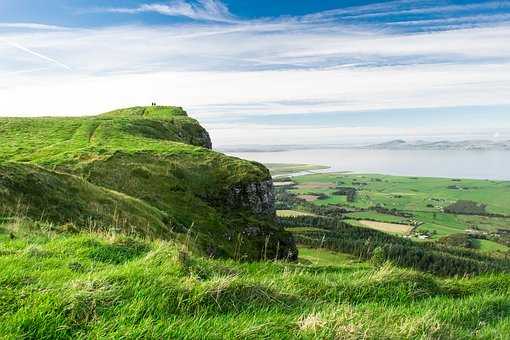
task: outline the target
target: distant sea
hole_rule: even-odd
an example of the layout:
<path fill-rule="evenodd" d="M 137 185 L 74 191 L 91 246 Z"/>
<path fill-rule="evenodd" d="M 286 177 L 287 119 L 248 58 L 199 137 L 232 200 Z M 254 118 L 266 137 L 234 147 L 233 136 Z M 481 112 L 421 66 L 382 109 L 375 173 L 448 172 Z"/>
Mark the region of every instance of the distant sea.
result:
<path fill-rule="evenodd" d="M 395 175 L 429 177 L 464 178 L 502 180 L 510 180 L 510 151 L 464 151 L 442 150 L 378 150 L 356 149 L 309 149 L 305 150 L 278 151 L 274 152 L 228 152 L 228 154 L 241 158 L 266 163 L 291 163 L 325 165 L 332 167 L 328 171 L 350 171 L 358 173 L 373 173 Z"/>

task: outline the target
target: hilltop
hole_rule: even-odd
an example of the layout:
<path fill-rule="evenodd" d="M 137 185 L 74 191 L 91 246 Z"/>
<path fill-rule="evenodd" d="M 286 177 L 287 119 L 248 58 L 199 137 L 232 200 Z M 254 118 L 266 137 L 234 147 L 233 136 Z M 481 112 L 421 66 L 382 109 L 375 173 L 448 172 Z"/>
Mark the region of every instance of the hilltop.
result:
<path fill-rule="evenodd" d="M 42 220 L 77 230 L 108 230 L 157 238 L 185 240 L 197 252 L 210 256 L 244 259 L 258 259 L 264 257 L 295 258 L 297 254 L 292 237 L 274 223 L 274 202 L 270 173 L 263 165 L 227 156 L 212 150 L 212 144 L 208 132 L 194 119 L 190 118 L 182 108 L 165 106 L 127 108 L 89 117 L 0 118 L 0 206 L 3 215 L 28 217 L 34 220 Z"/>

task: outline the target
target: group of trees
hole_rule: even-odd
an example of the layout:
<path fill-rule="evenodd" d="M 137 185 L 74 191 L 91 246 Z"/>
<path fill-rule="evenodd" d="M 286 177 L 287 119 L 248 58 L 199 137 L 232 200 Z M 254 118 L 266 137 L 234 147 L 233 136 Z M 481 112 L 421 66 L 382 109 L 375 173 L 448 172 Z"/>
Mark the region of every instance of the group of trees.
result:
<path fill-rule="evenodd" d="M 306 201 L 297 197 L 297 195 L 285 189 L 286 188 L 276 187 L 275 192 L 276 203 L 275 205 L 277 210 L 288 210 L 292 209 L 297 205 L 305 203 Z"/>
<path fill-rule="evenodd" d="M 476 215 L 486 215 L 487 213 L 486 209 L 487 205 L 485 204 L 475 202 L 466 200 L 460 200 L 444 208 L 444 212 L 453 214 Z"/>
<path fill-rule="evenodd" d="M 474 239 L 469 234 L 465 233 L 455 233 L 457 234 L 453 234 L 441 237 L 437 242 L 448 245 L 453 246 L 467 248 L 475 248 L 475 246 Z"/>
<path fill-rule="evenodd" d="M 356 199 L 357 195 L 357 191 L 355 188 L 349 187 L 336 187 L 336 191 L 332 194 L 335 195 L 346 196 L 348 202 L 354 202 Z"/>
<path fill-rule="evenodd" d="M 406 218 L 413 218 L 414 216 L 413 214 L 406 212 L 401 211 L 394 208 L 390 209 L 380 205 L 375 206 L 370 209 L 372 209 L 379 213 L 389 215 Z"/>
<path fill-rule="evenodd" d="M 354 255 L 362 259 L 371 259 L 377 249 L 377 256 L 401 266 L 445 276 L 473 274 L 488 272 L 506 271 L 510 270 L 510 262 L 505 258 L 485 255 L 471 250 L 430 242 L 418 242 L 370 229 L 353 226 L 337 218 L 313 216 L 297 216 L 277 219 L 281 226 L 288 227 L 313 227 L 318 229 L 314 231 L 303 231 L 294 233 L 295 240 L 300 244 L 315 247 L 320 247 Z"/>

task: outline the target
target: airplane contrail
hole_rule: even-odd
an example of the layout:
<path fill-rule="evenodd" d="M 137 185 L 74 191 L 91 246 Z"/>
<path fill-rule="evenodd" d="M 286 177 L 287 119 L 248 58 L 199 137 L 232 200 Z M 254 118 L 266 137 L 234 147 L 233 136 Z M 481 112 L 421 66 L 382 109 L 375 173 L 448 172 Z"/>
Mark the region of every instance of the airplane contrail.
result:
<path fill-rule="evenodd" d="M 21 50 L 45 60 L 60 66 L 68 70 L 72 70 L 71 67 L 70 67 L 59 61 L 39 53 L 23 46 L 17 43 L 1 38 L 0 37 L 0 41 L 1 41 L 11 46 Z"/>

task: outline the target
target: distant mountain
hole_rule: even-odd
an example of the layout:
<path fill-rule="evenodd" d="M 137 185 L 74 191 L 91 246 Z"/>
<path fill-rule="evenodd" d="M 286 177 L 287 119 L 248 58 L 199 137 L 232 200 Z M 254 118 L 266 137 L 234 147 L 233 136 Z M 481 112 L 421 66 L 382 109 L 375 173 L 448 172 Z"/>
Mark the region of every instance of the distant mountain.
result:
<path fill-rule="evenodd" d="M 346 149 L 363 149 L 386 150 L 484 150 L 486 151 L 491 150 L 510 151 L 510 140 L 497 142 L 488 140 L 479 140 L 449 141 L 445 140 L 432 142 L 420 140 L 411 142 L 399 139 L 389 141 L 377 144 L 363 145 L 357 144 L 306 144 L 284 145 L 244 145 L 220 146 L 215 150 L 228 153 L 241 153 L 264 152 L 279 152 L 303 150 Z"/>
<path fill-rule="evenodd" d="M 410 142 L 398 139 L 378 144 L 369 145 L 362 148 L 369 149 L 400 150 L 501 150 L 510 151 L 510 140 L 498 142 L 487 140 L 481 140 L 451 141 L 445 141 L 447 140 L 431 142 L 422 141 Z"/>

